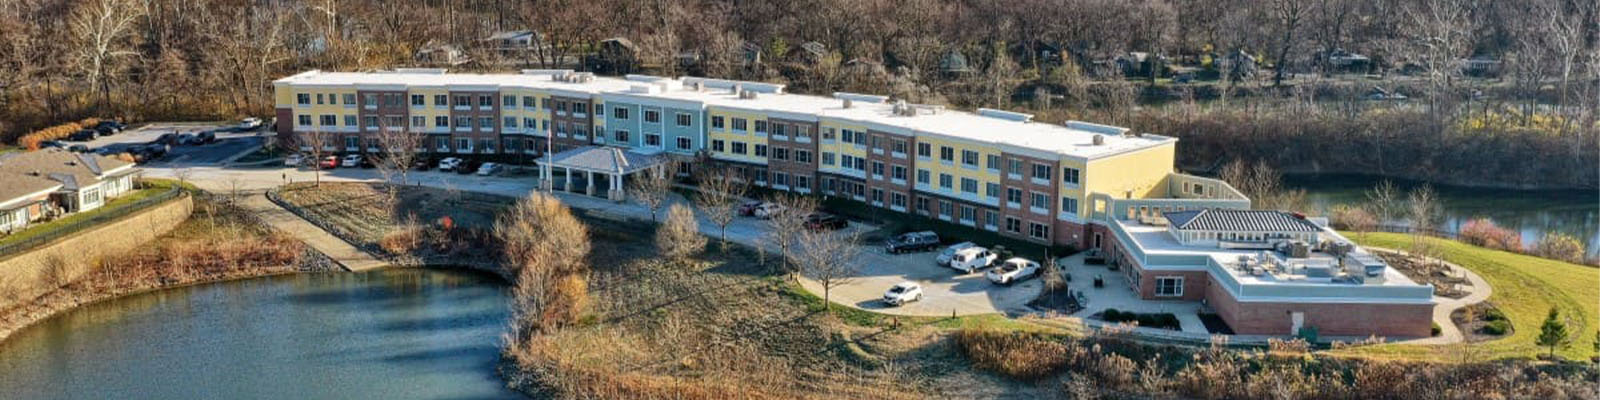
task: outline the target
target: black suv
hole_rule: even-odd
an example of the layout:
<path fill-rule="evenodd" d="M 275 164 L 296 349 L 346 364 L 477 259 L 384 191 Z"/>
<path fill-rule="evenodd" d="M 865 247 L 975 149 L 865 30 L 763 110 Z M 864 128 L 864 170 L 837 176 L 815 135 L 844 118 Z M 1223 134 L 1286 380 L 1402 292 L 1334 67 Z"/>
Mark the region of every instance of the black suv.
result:
<path fill-rule="evenodd" d="M 94 139 L 98 136 L 98 132 L 92 129 L 85 129 L 77 131 L 69 136 L 67 139 L 71 141 L 89 141 Z"/>
<path fill-rule="evenodd" d="M 806 229 L 817 230 L 838 230 L 848 227 L 848 222 L 845 218 L 835 215 L 823 213 L 815 213 L 807 216 L 805 222 Z"/>
<path fill-rule="evenodd" d="M 901 253 L 932 250 L 938 247 L 940 240 L 937 234 L 931 231 L 908 232 L 889 239 L 886 243 L 886 251 L 891 254 L 897 254 Z"/>

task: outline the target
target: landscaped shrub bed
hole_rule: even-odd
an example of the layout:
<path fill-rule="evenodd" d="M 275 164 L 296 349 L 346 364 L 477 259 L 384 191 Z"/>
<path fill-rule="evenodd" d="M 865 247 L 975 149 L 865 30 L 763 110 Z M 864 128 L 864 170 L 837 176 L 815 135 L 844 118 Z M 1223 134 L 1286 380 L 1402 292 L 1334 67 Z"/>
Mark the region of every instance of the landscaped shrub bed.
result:
<path fill-rule="evenodd" d="M 1108 309 L 1101 313 L 1100 319 L 1110 322 L 1125 323 L 1136 323 L 1138 326 L 1174 330 L 1181 330 L 1181 324 L 1174 314 L 1170 313 L 1140 313 L 1128 311 L 1122 311 L 1115 309 Z"/>

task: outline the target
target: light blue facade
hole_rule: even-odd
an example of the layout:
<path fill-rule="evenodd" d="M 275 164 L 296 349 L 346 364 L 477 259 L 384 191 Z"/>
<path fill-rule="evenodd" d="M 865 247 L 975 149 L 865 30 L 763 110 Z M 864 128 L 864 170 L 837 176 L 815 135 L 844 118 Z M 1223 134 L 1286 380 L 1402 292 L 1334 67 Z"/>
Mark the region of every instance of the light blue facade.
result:
<path fill-rule="evenodd" d="M 642 98 L 623 94 L 610 94 L 605 97 L 606 111 L 606 136 L 602 144 L 629 148 L 654 149 L 676 154 L 692 155 L 706 147 L 706 129 L 704 104 L 697 102 Z M 618 109 L 625 110 L 626 118 L 619 117 Z"/>

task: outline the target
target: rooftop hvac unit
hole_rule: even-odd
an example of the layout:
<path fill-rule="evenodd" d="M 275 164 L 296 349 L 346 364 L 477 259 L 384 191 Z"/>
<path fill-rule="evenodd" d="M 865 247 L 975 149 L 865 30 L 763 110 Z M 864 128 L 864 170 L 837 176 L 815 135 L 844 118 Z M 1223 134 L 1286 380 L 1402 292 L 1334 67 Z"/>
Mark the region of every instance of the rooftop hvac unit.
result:
<path fill-rule="evenodd" d="M 730 87 L 731 91 L 732 94 L 739 95 L 742 97 L 743 90 L 742 89 L 742 84 L 739 84 L 735 83 Z"/>
<path fill-rule="evenodd" d="M 847 109 L 852 108 L 853 104 L 852 100 L 848 98 L 844 98 L 843 100 L 842 98 L 842 108 Z"/>
<path fill-rule="evenodd" d="M 1101 146 L 1105 144 L 1105 139 L 1104 135 L 1099 134 L 1095 134 L 1092 138 L 1092 144 L 1095 146 Z"/>

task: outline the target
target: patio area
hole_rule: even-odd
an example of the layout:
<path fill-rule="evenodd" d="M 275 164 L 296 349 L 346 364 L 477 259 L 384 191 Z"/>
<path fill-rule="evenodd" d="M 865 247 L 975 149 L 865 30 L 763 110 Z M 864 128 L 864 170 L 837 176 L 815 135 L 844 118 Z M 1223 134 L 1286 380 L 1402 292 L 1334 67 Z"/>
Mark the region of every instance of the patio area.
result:
<path fill-rule="evenodd" d="M 1085 253 L 1080 253 L 1072 256 L 1058 259 L 1058 265 L 1062 266 L 1065 276 L 1071 276 L 1068 286 L 1073 293 L 1081 293 L 1086 301 L 1083 305 L 1084 309 L 1071 315 L 1088 320 L 1094 314 L 1109 309 L 1142 313 L 1172 313 L 1178 318 L 1183 333 L 1209 334 L 1198 314 L 1204 310 L 1204 306 L 1196 301 L 1164 300 L 1142 300 L 1130 287 L 1127 279 L 1121 270 L 1110 270 L 1110 264 L 1088 264 L 1084 263 Z M 1102 280 L 1102 287 L 1094 287 L 1096 277 Z"/>

